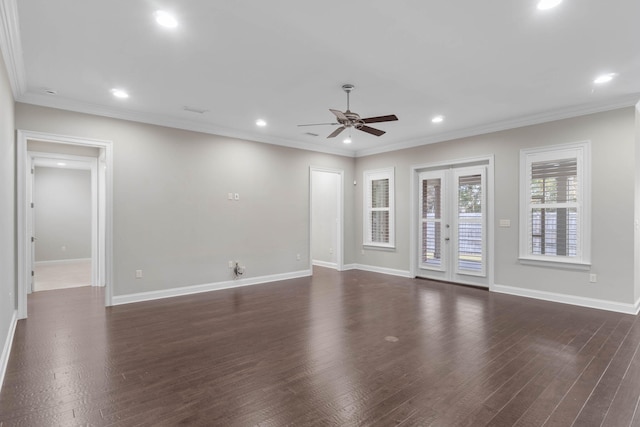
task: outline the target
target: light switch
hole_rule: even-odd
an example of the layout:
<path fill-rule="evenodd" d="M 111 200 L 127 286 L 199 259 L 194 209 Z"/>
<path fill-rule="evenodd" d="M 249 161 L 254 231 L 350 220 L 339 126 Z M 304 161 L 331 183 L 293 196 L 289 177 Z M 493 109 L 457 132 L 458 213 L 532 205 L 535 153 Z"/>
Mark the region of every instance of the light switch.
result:
<path fill-rule="evenodd" d="M 499 224 L 500 227 L 509 228 L 511 225 L 510 220 L 508 219 L 500 219 Z"/>
<path fill-rule="evenodd" d="M 235 193 L 234 196 L 234 198 L 237 202 L 240 198 L 240 197 L 239 193 Z"/>
<path fill-rule="evenodd" d="M 228 200 L 233 200 L 234 196 L 233 197 L 233 193 L 228 193 Z"/>

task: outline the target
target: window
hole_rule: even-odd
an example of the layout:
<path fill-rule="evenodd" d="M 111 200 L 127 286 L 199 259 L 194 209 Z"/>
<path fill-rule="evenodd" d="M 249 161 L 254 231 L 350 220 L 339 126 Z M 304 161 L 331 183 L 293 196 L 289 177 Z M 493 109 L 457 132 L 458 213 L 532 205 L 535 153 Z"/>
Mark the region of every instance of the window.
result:
<path fill-rule="evenodd" d="M 364 182 L 366 186 L 364 193 L 364 245 L 393 248 L 395 244 L 394 221 L 394 168 L 382 169 L 364 172 Z"/>
<path fill-rule="evenodd" d="M 526 260 L 560 262 L 575 264 L 590 264 L 590 147 L 588 142 L 537 149 L 521 150 L 521 161 L 520 258 Z"/>

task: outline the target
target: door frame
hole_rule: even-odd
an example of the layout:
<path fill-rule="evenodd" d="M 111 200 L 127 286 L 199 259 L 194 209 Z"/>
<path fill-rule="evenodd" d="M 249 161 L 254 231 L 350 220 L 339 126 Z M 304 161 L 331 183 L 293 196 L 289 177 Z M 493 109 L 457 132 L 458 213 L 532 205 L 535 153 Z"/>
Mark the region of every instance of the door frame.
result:
<path fill-rule="evenodd" d="M 337 213 L 338 221 L 337 228 L 336 267 L 337 271 L 344 271 L 344 181 L 344 170 L 324 167 L 311 166 L 309 170 L 309 268 L 312 272 L 313 265 L 312 252 L 313 245 L 312 238 L 313 210 L 313 172 L 319 172 L 337 174 L 339 179 L 337 197 Z"/>
<path fill-rule="evenodd" d="M 487 276 L 488 288 L 492 289 L 494 285 L 494 265 L 495 261 L 494 228 L 494 219 L 495 215 L 494 206 L 494 155 L 483 156 L 457 159 L 414 165 L 410 167 L 410 271 L 411 277 L 417 277 L 419 269 L 417 260 L 419 253 L 419 240 L 417 232 L 419 224 L 418 211 L 419 198 L 418 194 L 419 186 L 419 174 L 424 171 L 448 168 L 464 167 L 485 165 L 487 169 L 486 183 L 487 187 L 487 197 L 486 201 L 487 211 L 486 223 L 487 231 Z M 479 285 L 471 283 L 457 282 L 464 284 Z"/>
<path fill-rule="evenodd" d="M 98 206 L 98 212 L 104 211 L 104 222 L 102 227 L 97 226 L 98 234 L 102 234 L 101 229 L 104 228 L 104 268 L 105 306 L 112 306 L 113 248 L 113 154 L 112 141 L 94 139 L 23 130 L 17 130 L 16 150 L 17 156 L 17 241 L 18 251 L 17 255 L 18 269 L 17 275 L 18 283 L 18 319 L 27 318 L 27 298 L 29 287 L 31 271 L 31 234 L 29 217 L 30 213 L 31 157 L 27 147 L 27 141 L 32 140 L 53 143 L 98 148 L 101 154 L 96 160 L 97 164 L 105 167 L 98 167 L 97 175 L 98 187 L 104 190 L 96 199 Z M 100 205 L 103 200 L 104 209 Z"/>

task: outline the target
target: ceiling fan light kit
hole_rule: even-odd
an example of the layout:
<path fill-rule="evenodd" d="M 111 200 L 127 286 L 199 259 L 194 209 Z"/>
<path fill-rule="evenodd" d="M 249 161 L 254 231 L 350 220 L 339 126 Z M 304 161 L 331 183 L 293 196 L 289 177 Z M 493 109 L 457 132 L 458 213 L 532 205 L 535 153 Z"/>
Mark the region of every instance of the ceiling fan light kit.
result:
<path fill-rule="evenodd" d="M 299 125 L 298 126 L 339 125 L 341 126 L 335 130 L 326 138 L 334 138 L 347 128 L 352 128 L 377 136 L 381 136 L 387 132 L 366 125 L 368 124 L 377 123 L 399 120 L 396 115 L 390 115 L 365 118 L 361 118 L 359 114 L 350 111 L 350 94 L 355 88 L 355 86 L 351 84 L 343 84 L 342 89 L 347 93 L 347 109 L 343 112 L 339 110 L 329 109 L 336 117 L 337 123 L 323 123 Z"/>

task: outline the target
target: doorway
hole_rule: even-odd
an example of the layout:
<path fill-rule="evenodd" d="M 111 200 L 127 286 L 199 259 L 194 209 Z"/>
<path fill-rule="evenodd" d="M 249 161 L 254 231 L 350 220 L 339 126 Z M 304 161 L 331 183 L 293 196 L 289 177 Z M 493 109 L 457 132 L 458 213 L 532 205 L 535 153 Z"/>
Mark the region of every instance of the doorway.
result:
<path fill-rule="evenodd" d="M 313 167 L 310 170 L 310 255 L 311 265 L 333 268 L 339 271 L 343 271 L 343 180 L 344 172 L 341 170 Z"/>
<path fill-rule="evenodd" d="M 30 209 L 32 225 L 32 258 L 34 274 L 29 292 L 85 286 L 104 286 L 104 276 L 100 274 L 100 266 L 104 261 L 104 236 L 100 236 L 98 228 L 99 218 L 104 217 L 104 212 L 98 212 L 98 208 L 104 209 L 104 205 L 98 205 L 98 179 L 97 168 L 99 151 L 95 150 L 96 157 L 87 157 L 56 153 L 28 151 L 33 166 L 31 199 L 34 207 Z M 52 145 L 53 150 L 59 147 Z"/>
<path fill-rule="evenodd" d="M 92 171 L 92 190 L 91 203 L 92 207 L 91 234 L 91 284 L 105 287 L 105 306 L 111 305 L 112 293 L 111 285 L 112 257 L 112 147 L 111 141 L 105 141 L 19 130 L 17 134 L 17 143 L 18 231 L 18 318 L 27 318 L 27 296 L 33 289 L 35 253 L 34 217 L 33 190 L 35 168 L 37 164 L 44 165 L 48 162 L 71 163 L 80 168 L 87 167 Z M 29 142 L 47 144 L 56 148 L 55 152 L 39 152 L 29 151 Z M 84 149 L 95 153 L 95 157 L 85 157 L 70 153 Z"/>
<path fill-rule="evenodd" d="M 489 220 L 493 211 L 491 192 L 492 186 L 492 158 L 484 160 L 466 161 L 430 166 L 414 167 L 414 188 L 412 196 L 415 208 L 412 217 L 414 236 L 412 246 L 412 271 L 414 276 L 418 277 L 485 287 L 489 287 L 491 282 L 492 262 L 492 241 L 493 229 Z"/>

